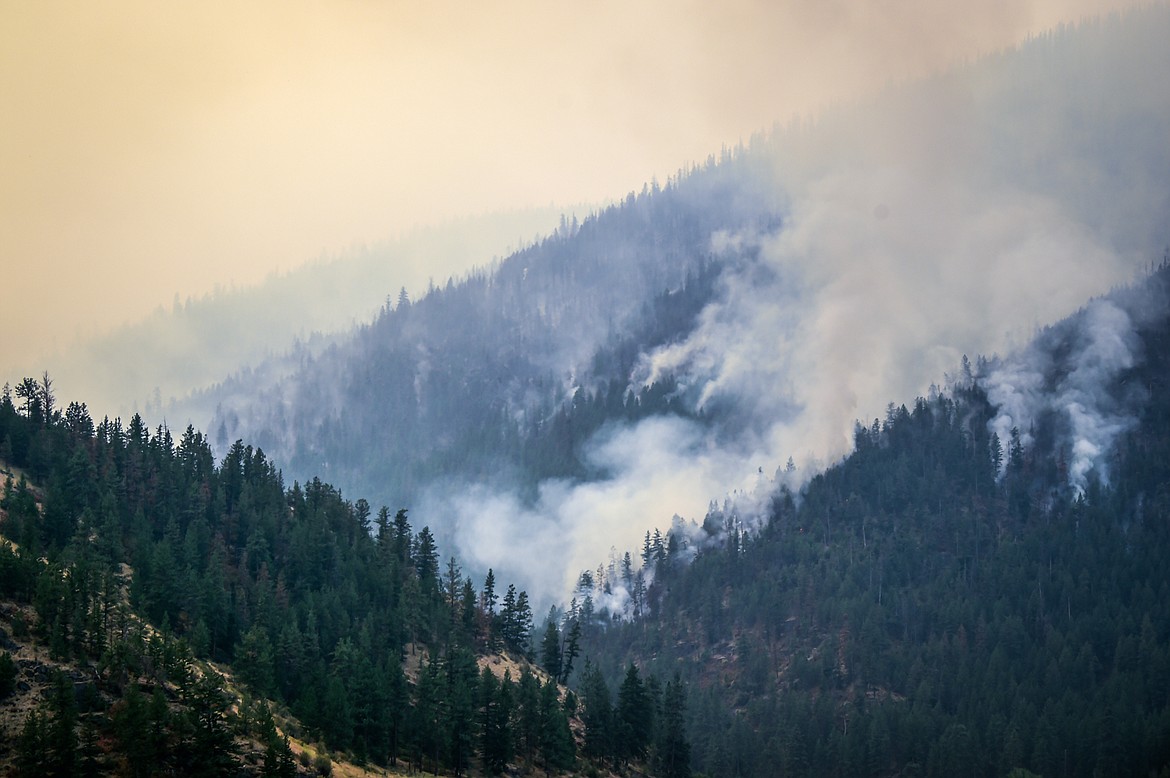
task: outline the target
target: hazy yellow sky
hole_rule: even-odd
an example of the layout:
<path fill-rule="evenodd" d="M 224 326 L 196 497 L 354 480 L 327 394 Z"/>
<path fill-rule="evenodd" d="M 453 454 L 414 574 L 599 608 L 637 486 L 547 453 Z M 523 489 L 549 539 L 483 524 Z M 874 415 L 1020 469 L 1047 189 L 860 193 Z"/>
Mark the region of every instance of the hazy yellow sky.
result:
<path fill-rule="evenodd" d="M 111 0 L 97 3 L 0 0 L 0 326 L 4 333 L 0 369 L 7 370 L 122 322 L 133 320 L 175 297 L 202 294 L 218 284 L 248 284 L 322 255 L 389 238 L 417 224 L 493 209 L 617 198 L 775 122 L 814 114 L 818 109 L 1010 44 L 1050 27 L 1134 4 L 1123 0 L 991 0 L 977 3 L 934 0 L 763 0 L 611 2 L 376 2 L 372 0 L 209 2 Z"/>

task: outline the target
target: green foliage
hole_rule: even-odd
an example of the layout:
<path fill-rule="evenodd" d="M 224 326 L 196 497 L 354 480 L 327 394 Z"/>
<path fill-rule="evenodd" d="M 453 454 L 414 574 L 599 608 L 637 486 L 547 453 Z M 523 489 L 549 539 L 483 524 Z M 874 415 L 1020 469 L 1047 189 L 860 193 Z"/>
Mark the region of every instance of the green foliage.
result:
<path fill-rule="evenodd" d="M 630 662 L 626 675 L 619 688 L 617 708 L 614 712 L 614 739 L 615 754 L 622 763 L 644 759 L 650 745 L 655 723 L 655 704 L 640 677 L 637 667 Z"/>
<path fill-rule="evenodd" d="M 576 748 L 570 727 L 568 714 L 558 701 L 556 683 L 551 679 L 540 688 L 539 705 L 539 751 L 542 764 L 547 772 L 557 772 L 571 769 L 576 761 Z M 572 692 L 567 692 L 566 700 L 571 699 Z"/>
<path fill-rule="evenodd" d="M 296 713 L 312 733 L 356 760 L 395 765 L 404 756 L 437 769 L 466 770 L 481 754 L 475 649 L 486 642 L 487 613 L 453 558 L 440 580 L 439 551 L 428 528 L 413 533 L 405 511 L 377 511 L 378 538 L 369 535 L 369 505 L 352 504 L 318 478 L 286 489 L 279 474 L 261 451 L 236 443 L 216 468 L 206 439 L 190 426 L 176 443 L 165 426 L 151 432 L 137 415 L 124 427 L 119 420 L 88 424 L 82 405 L 45 419 L 0 402 L 0 438 L 37 443 L 14 443 L 12 464 L 30 468 L 35 447 L 45 486 L 36 493 L 27 481 L 7 482 L 0 503 L 8 517 L 4 530 L 19 535 L 19 551 L 0 543 L 0 596 L 33 605 L 33 631 L 57 659 L 93 663 L 114 699 L 100 731 L 74 714 L 39 711 L 29 720 L 21 758 L 39 770 L 85 771 L 101 765 L 90 746 L 107 741 L 122 772 L 138 775 L 163 770 L 187 774 L 230 774 L 240 769 L 238 739 L 252 727 L 229 712 L 229 700 L 216 673 L 194 665 L 193 654 L 229 664 L 249 694 L 271 696 Z M 512 587 L 496 628 L 511 651 L 526 655 L 532 619 L 527 593 Z M 493 766 L 512 757 L 512 741 L 501 752 L 497 735 L 510 726 L 514 683 L 498 688 L 490 708 L 507 707 L 507 717 L 494 719 Z M 261 728 L 269 775 L 289 769 L 284 743 Z M 430 656 L 413 691 L 401 664 L 407 645 Z M 160 628 L 150 633 L 129 613 L 120 595 L 127 582 L 132 608 Z M 121 576 L 123 561 L 134 571 L 128 582 Z M 179 688 L 177 698 L 167 699 L 167 683 Z M 0 685 L 8 666 L 0 656 Z"/>
<path fill-rule="evenodd" d="M 662 778 L 686 778 L 691 775 L 691 760 L 690 747 L 685 730 L 685 690 L 678 674 L 666 685 L 662 705 L 661 721 L 655 743 L 653 762 L 658 775 Z"/>
<path fill-rule="evenodd" d="M 560 639 L 560 632 L 554 619 L 550 618 L 547 623 L 544 636 L 541 642 L 541 664 L 545 671 L 553 678 L 561 678 L 562 662 Z"/>
<path fill-rule="evenodd" d="M 721 678 L 692 705 L 680 705 L 677 690 L 667 685 L 652 757 L 659 774 L 673 770 L 665 755 L 687 753 L 704 774 L 1007 774 L 1015 770 L 1044 775 L 1148 774 L 1170 765 L 1170 583 L 1165 562 L 1170 551 L 1170 375 L 1165 318 L 1152 320 L 1142 334 L 1149 360 L 1118 379 L 1118 384 L 1149 387 L 1139 422 L 1122 435 L 1109 466 L 1111 485 L 1091 482 L 1082 495 L 1069 487 L 1054 419 L 1039 418 L 1028 450 L 1013 433 L 1004 451 L 987 429 L 994 412 L 978 383 L 904 407 L 891 407 L 885 419 L 856 427 L 854 455 L 813 479 L 800 496 L 778 495 L 765 528 L 700 552 L 690 567 L 659 566 L 647 599 L 656 603 L 652 618 L 625 622 L 593 620 L 583 632 L 585 651 L 608 678 L 616 678 L 631 657 L 652 667 L 678 667 L 694 689 L 705 671 Z M 582 680 L 588 747 L 602 736 L 597 670 Z M 730 524 L 716 516 L 710 531 L 724 533 Z"/>

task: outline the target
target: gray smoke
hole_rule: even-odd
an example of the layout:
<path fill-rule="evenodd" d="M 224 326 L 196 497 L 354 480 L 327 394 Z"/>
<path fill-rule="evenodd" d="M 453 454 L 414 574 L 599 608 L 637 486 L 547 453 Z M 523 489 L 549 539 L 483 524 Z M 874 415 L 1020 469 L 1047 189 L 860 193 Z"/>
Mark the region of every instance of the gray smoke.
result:
<path fill-rule="evenodd" d="M 1009 353 L 1027 343 L 1042 325 L 1070 316 L 1085 300 L 1133 279 L 1170 240 L 1165 217 L 1170 204 L 1170 82 L 1153 75 L 1170 72 L 1170 9 L 1163 7 L 1060 32 L 974 65 L 890 91 L 871 104 L 838 110 L 814 124 L 780 130 L 770 141 L 777 188 L 786 204 L 782 227 L 772 233 L 713 234 L 710 249 L 726 263 L 718 294 L 687 338 L 644 354 L 630 380 L 641 385 L 672 374 L 695 409 L 715 409 L 732 422 L 706 430 L 682 421 L 657 421 L 607 432 L 593 450 L 610 474 L 597 484 L 546 484 L 538 504 L 524 510 L 509 498 L 459 500 L 459 523 L 478 539 L 459 548 L 485 564 L 513 562 L 530 580 L 570 587 L 578 572 L 606 558 L 609 547 L 637 549 L 644 532 L 678 515 L 686 526 L 703 518 L 713 498 L 736 491 L 738 521 L 748 529 L 762 521 L 768 490 L 795 476 L 782 466 L 792 456 L 802 478 L 849 452 L 854 422 L 880 416 L 889 402 L 909 402 L 954 369 L 964 354 Z M 1102 300 L 1089 306 L 1074 367 L 1050 396 L 1035 354 L 1023 353 L 994 374 L 993 400 L 1001 410 L 995 431 L 1026 426 L 1041 404 L 1059 403 L 1070 428 L 1070 480 L 1079 489 L 1130 420 L 1122 409 L 1105 404 L 1098 389 L 1133 361 L 1131 323 L 1123 310 Z"/>
<path fill-rule="evenodd" d="M 998 413 L 988 428 L 1006 442 L 1015 428 L 1024 447 L 1032 445 L 1031 428 L 1044 414 L 1058 414 L 1066 437 L 1060 442 L 1068 451 L 1068 483 L 1078 495 L 1083 493 L 1092 472 L 1106 485 L 1109 481 L 1107 458 L 1117 437 L 1135 424 L 1136 418 L 1130 403 L 1116 395 L 1117 378 L 1140 359 L 1140 344 L 1134 332 L 1134 322 L 1130 314 L 1111 299 L 1097 299 L 1057 329 L 1048 331 L 1028 348 L 1004 360 L 997 360 L 980 382 Z"/>

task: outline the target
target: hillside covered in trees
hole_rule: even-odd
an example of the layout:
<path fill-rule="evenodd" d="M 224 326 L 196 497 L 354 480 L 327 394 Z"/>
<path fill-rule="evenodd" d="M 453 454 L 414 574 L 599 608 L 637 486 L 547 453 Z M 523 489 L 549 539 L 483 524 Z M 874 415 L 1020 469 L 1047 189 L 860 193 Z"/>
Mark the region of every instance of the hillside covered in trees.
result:
<path fill-rule="evenodd" d="M 582 575 L 572 603 L 536 625 L 526 591 L 466 577 L 453 556 L 444 565 L 428 528 L 414 529 L 406 511 L 373 510 L 318 480 L 290 487 L 261 451 L 237 442 L 217 466 L 202 434 L 190 428 L 175 442 L 167 429 L 92 420 L 79 402 L 58 409 L 50 378 L 26 379 L 0 397 L 0 450 L 11 473 L 4 488 L 0 584 L 7 627 L 45 647 L 48 661 L 0 659 L 0 694 L 56 666 L 46 697 L 24 717 L 9 755 L 18 774 L 148 773 L 155 768 L 194 774 L 290 774 L 298 768 L 284 735 L 290 728 L 360 762 L 435 770 L 500 772 L 515 764 L 547 772 L 637 769 L 663 775 L 812 775 L 1157 774 L 1170 766 L 1170 580 L 1163 562 L 1170 550 L 1170 393 L 1170 267 L 1165 265 L 1142 283 L 1093 301 L 1016 354 L 967 364 L 951 386 L 855 428 L 855 452 L 798 492 L 779 491 L 764 527 L 745 525 L 732 502 L 711 511 L 702 527 L 682 525 L 648 535 L 642 550 Z M 1109 443 L 1082 472 L 1077 463 L 1105 426 Z M 236 700 L 207 661 L 230 667 L 243 693 Z M 1128 324 L 1121 342 L 1099 351 L 1109 321 Z M 519 659 L 516 674 L 494 674 L 489 656 Z"/>
<path fill-rule="evenodd" d="M 60 403 L 48 371 L 0 392 L 0 705 L 0 760 L 19 774 L 295 774 L 302 743 L 374 767 L 450 774 L 789 775 L 1170 775 L 1170 267 L 1123 288 L 1170 238 L 1170 95 L 1142 80 L 1170 70 L 1170 8 L 1159 6 L 1067 28 L 807 125 L 775 130 L 652 185 L 487 267 L 413 296 L 402 289 L 353 334 L 247 366 L 192 401 L 217 409 L 208 428 L 93 418 L 83 402 Z M 1020 333 L 1058 319 L 1019 349 Z"/>
<path fill-rule="evenodd" d="M 248 766 L 239 753 L 246 737 L 268 750 L 254 772 L 281 776 L 297 770 L 288 743 L 275 728 L 268 700 L 284 711 L 298 735 L 361 762 L 463 773 L 474 766 L 494 775 L 516 761 L 554 775 L 574 767 L 580 755 L 569 721 L 578 714 L 576 698 L 557 685 L 571 673 L 575 640 L 559 673 L 550 676 L 529 665 L 533 616 L 527 592 L 497 584 L 491 572 L 479 587 L 451 556 L 444 564 L 429 528 L 413 529 L 406 510 L 372 512 L 366 500 L 349 501 L 320 479 L 288 487 L 262 452 L 237 442 L 217 466 L 203 435 L 189 427 L 176 442 L 164 426 L 150 432 L 136 415 L 125 427 L 118 420 L 93 423 L 83 403 L 58 409 L 48 374 L 40 380 L 26 379 L 0 396 L 0 446 L 7 475 L 0 507 L 0 589 L 4 621 L 15 636 L 45 648 L 48 657 L 0 655 L 0 694 L 7 697 L 36 677 L 53 676 L 54 691 L 3 738 L 14 745 L 7 755 L 19 775 L 72 775 L 85 773 L 231 775 Z M 647 760 L 683 737 L 678 714 L 672 731 L 644 728 L 623 759 Z M 680 685 L 635 682 L 640 722 L 661 704 L 683 705 Z M 244 696 L 236 705 L 211 662 L 229 667 Z M 500 654 L 517 659 L 516 674 L 491 672 Z M 601 756 L 583 752 L 583 764 Z"/>
<path fill-rule="evenodd" d="M 629 605 L 596 615 L 581 644 L 612 678 L 630 659 L 659 672 L 678 669 L 695 691 L 689 719 L 696 769 L 714 775 L 1157 775 L 1170 771 L 1170 491 L 1170 268 L 1165 265 L 1144 283 L 1092 302 L 1072 318 L 1045 330 L 1021 356 L 976 362 L 948 391 L 889 409 L 884 419 L 856 425 L 854 454 L 812 480 L 800 494 L 779 493 L 763 530 L 748 533 L 731 508 L 713 510 L 700 534 L 674 533 L 666 543 L 649 536 L 640 561 L 587 575 L 579 596 Z M 998 438 L 1004 411 L 1004 370 L 1020 371 L 1021 360 L 1032 366 L 1035 416 Z M 1112 443 L 1080 481 L 1075 467 L 1090 413 L 1115 426 Z M 1120 312 L 1134 324 L 1131 339 L 1098 351 L 1101 306 Z"/>
<path fill-rule="evenodd" d="M 877 415 L 889 401 L 906 402 L 956 367 L 962 354 L 1002 352 L 1039 326 L 1066 316 L 1091 296 L 1133 278 L 1170 240 L 1164 216 L 1170 205 L 1170 100 L 1163 89 L 1146 88 L 1148 74 L 1170 70 L 1170 11 L 1156 7 L 1071 26 L 922 81 L 892 87 L 870 102 L 828 111 L 816 121 L 775 127 L 579 220 L 567 217 L 557 231 L 510 256 L 413 296 L 395 289 L 374 320 L 324 349 L 303 348 L 244 368 L 197 399 L 217 412 L 204 428 L 219 458 L 237 438 L 262 449 L 291 480 L 322 479 L 373 502 L 425 510 L 434 536 L 480 576 L 490 567 L 553 599 L 572 585 L 559 574 L 670 522 L 673 513 L 701 521 L 707 501 L 732 491 L 800 484 L 783 473 L 790 457 L 801 474 L 821 469 L 848 452 L 853 417 Z M 517 536 L 532 544 L 512 554 Z"/>

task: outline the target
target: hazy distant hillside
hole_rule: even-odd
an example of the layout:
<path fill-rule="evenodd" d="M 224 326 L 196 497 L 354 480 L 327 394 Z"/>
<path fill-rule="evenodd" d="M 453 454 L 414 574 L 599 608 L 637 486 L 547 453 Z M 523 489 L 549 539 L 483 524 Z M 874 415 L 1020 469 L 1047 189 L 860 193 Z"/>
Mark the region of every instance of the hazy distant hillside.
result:
<path fill-rule="evenodd" d="M 266 449 L 292 479 L 321 473 L 348 492 L 391 504 L 425 504 L 469 565 L 502 568 L 534 589 L 554 591 L 612 545 L 635 546 L 647 528 L 666 525 L 673 514 L 700 519 L 710 500 L 731 491 L 757 523 L 777 482 L 799 480 L 850 450 L 853 419 L 880 415 L 889 399 L 913 397 L 959 365 L 963 353 L 1001 353 L 1111 286 L 1132 279 L 1170 240 L 1170 85 L 1155 74 L 1170 72 L 1170 9 L 1158 7 L 1058 31 L 928 80 L 894 87 L 870 103 L 834 110 L 814 123 L 784 128 L 558 232 L 530 248 L 424 296 L 387 305 L 374 323 L 319 353 L 304 349 L 246 370 L 204 396 L 220 409 L 209 433 L 218 446 L 241 437 Z"/>
<path fill-rule="evenodd" d="M 175 300 L 171 308 L 160 308 L 147 319 L 74 346 L 49 363 L 27 371 L 38 375 L 46 366 L 63 388 L 87 399 L 93 411 L 124 416 L 139 410 L 154 422 L 166 418 L 174 428 L 192 421 L 201 427 L 208 423 L 212 410 L 190 403 L 189 393 L 219 381 L 242 366 L 291 349 L 294 341 L 317 349 L 332 336 L 372 319 L 389 295 L 396 296 L 401 287 L 420 294 L 428 286 L 512 252 L 554 229 L 565 210 L 549 207 L 471 217 L 433 227 L 419 229 L 395 240 L 369 247 L 355 247 L 273 276 L 253 287 L 221 289 L 198 299 Z M 289 256 L 290 264 L 303 258 Z"/>
<path fill-rule="evenodd" d="M 296 477 L 320 472 L 354 490 L 413 504 L 428 484 L 444 478 L 506 477 L 531 489 L 542 479 L 584 476 L 582 444 L 615 407 L 621 416 L 639 416 L 666 409 L 661 392 L 627 397 L 631 373 L 645 348 L 667 343 L 688 330 L 713 295 L 724 257 L 713 252 L 710 238 L 720 230 L 762 231 L 774 228 L 777 209 L 758 161 L 747 152 L 698 169 L 661 190 L 656 186 L 580 223 L 565 223 L 555 234 L 495 265 L 433 290 L 414 303 L 407 296 L 388 302 L 374 322 L 317 354 L 305 349 L 236 376 L 210 393 L 221 409 L 210 431 L 218 446 L 243 436 L 266 449 Z M 610 404 L 588 421 L 572 406 Z M 295 370 L 287 379 L 272 381 L 273 371 Z"/>

